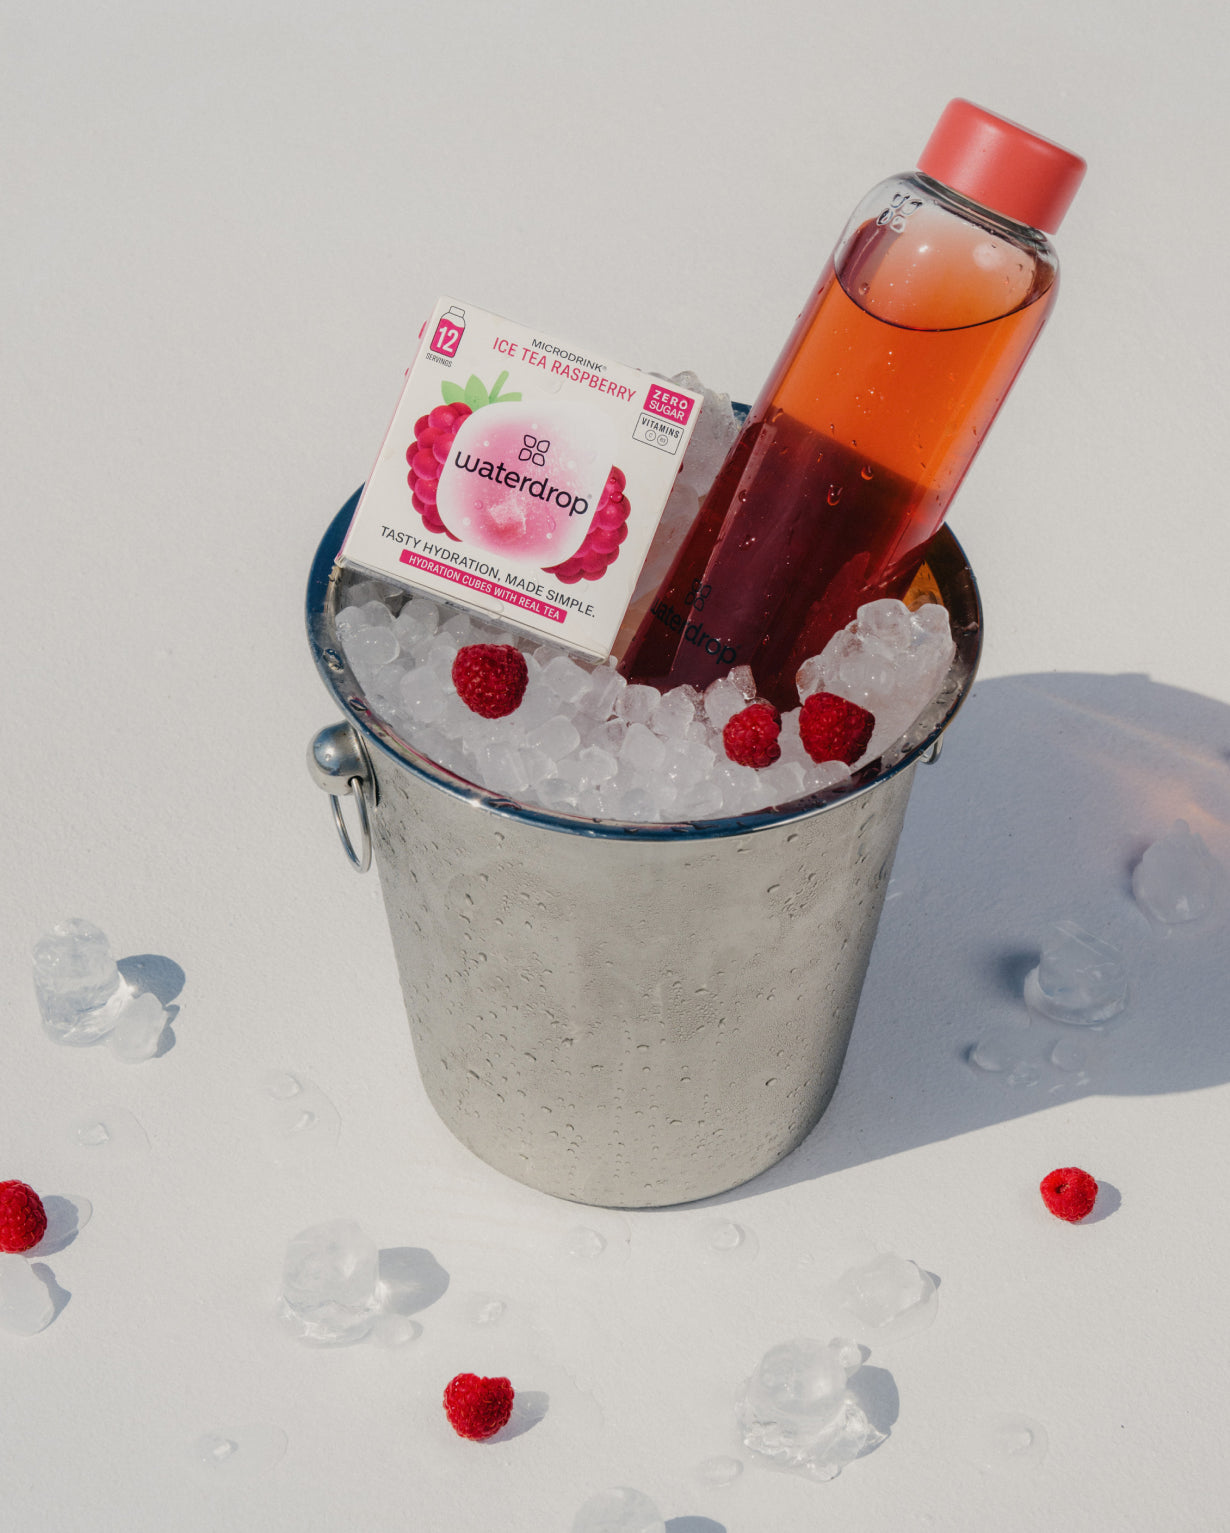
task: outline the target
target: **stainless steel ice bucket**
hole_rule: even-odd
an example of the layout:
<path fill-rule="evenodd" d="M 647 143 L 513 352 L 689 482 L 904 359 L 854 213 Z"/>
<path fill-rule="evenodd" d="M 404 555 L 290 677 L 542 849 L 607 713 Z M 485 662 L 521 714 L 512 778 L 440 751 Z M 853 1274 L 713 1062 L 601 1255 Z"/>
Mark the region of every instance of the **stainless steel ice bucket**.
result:
<path fill-rule="evenodd" d="M 331 792 L 337 825 L 357 866 L 366 860 L 348 837 L 338 800 L 351 791 L 374 850 L 417 1059 L 427 1094 L 446 1125 L 483 1160 L 519 1181 L 578 1202 L 625 1207 L 659 1206 L 699 1199 L 736 1186 L 775 1163 L 806 1138 L 833 1094 L 849 1038 L 917 762 L 937 755 L 940 737 L 971 687 L 982 639 L 977 584 L 952 533 L 939 533 L 915 589 L 939 595 L 952 614 L 957 653 L 941 693 L 894 752 L 838 789 L 740 818 L 662 826 L 598 822 L 527 807 L 465 781 L 420 755 L 373 714 L 342 654 L 334 619 L 354 576 L 333 566 L 358 495 L 339 512 L 318 550 L 307 592 L 307 629 L 318 669 L 349 721 L 321 731 L 308 752 L 313 776 Z"/>

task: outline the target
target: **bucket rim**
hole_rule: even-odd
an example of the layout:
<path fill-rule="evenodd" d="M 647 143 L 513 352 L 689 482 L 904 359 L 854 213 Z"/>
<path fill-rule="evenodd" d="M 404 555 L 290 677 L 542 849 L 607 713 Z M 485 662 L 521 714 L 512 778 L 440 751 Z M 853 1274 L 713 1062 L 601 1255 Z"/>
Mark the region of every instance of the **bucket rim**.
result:
<path fill-rule="evenodd" d="M 333 698 L 369 748 L 373 746 L 399 766 L 476 809 L 547 830 L 605 840 L 680 842 L 751 834 L 804 820 L 869 794 L 911 766 L 936 745 L 971 691 L 981 653 L 984 617 L 977 582 L 960 542 L 945 524 L 930 541 L 925 564 L 950 613 L 956 652 L 939 692 L 902 738 L 846 781 L 787 803 L 733 816 L 681 822 L 637 822 L 598 820 L 532 805 L 474 783 L 420 753 L 375 712 L 345 657 L 332 626 L 343 569 L 335 563 L 363 489 L 361 485 L 332 518 L 313 559 L 306 590 L 305 614 L 308 640 L 317 669 Z"/>

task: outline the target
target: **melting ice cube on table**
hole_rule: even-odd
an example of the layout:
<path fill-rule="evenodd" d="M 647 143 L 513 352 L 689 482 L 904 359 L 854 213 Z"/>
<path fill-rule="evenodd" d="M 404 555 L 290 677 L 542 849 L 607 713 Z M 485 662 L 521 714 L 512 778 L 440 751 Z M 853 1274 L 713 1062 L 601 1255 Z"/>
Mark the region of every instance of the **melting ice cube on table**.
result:
<path fill-rule="evenodd" d="M 45 1328 L 54 1317 L 55 1307 L 52 1294 L 33 1265 L 24 1255 L 0 1252 L 0 1327 L 14 1334 L 25 1336 L 33 1335 Z"/>
<path fill-rule="evenodd" d="M 890 1252 L 883 1252 L 861 1265 L 849 1268 L 824 1294 L 821 1302 L 852 1335 L 871 1344 L 883 1345 L 926 1328 L 934 1319 L 938 1305 L 936 1285 L 933 1279 L 915 1263 Z"/>
<path fill-rule="evenodd" d="M 1143 910 L 1157 922 L 1169 925 L 1197 920 L 1207 915 L 1214 906 L 1218 866 L 1203 839 L 1192 831 L 1186 821 L 1179 819 L 1165 836 L 1150 846 L 1132 873 L 1132 892 Z"/>
<path fill-rule="evenodd" d="M 571 1533 L 665 1533 L 665 1524 L 655 1504 L 644 1493 L 629 1487 L 617 1487 L 598 1494 L 586 1501 L 573 1520 Z"/>
<path fill-rule="evenodd" d="M 1044 939 L 1040 962 L 1026 977 L 1024 989 L 1026 1003 L 1033 1012 L 1052 1020 L 1075 1025 L 1091 1025 L 1111 1019 L 1125 1008 L 1129 984 L 1120 951 L 1070 921 L 1055 923 Z"/>
<path fill-rule="evenodd" d="M 290 1329 L 302 1340 L 320 1345 L 345 1344 L 363 1339 L 372 1328 L 381 1308 L 377 1248 L 354 1221 L 336 1220 L 305 1229 L 289 1242 L 285 1257 L 279 1313 Z"/>
<path fill-rule="evenodd" d="M 827 1344 L 805 1337 L 780 1344 L 767 1352 L 739 1397 L 736 1414 L 746 1447 L 780 1466 L 823 1480 L 834 1478 L 850 1461 L 885 1439 L 846 1386 L 861 1364 L 861 1350 L 851 1339 L 837 1338 Z"/>
<path fill-rule="evenodd" d="M 121 1009 L 108 1040 L 113 1053 L 124 1062 L 137 1063 L 152 1058 L 157 1053 L 167 1019 L 167 1013 L 155 995 L 148 991 L 127 998 Z"/>
<path fill-rule="evenodd" d="M 59 923 L 36 941 L 32 949 L 35 988 L 45 1030 L 58 1043 L 74 1046 L 93 1044 L 111 1031 L 126 994 L 105 933 L 91 923 L 77 917 Z"/>

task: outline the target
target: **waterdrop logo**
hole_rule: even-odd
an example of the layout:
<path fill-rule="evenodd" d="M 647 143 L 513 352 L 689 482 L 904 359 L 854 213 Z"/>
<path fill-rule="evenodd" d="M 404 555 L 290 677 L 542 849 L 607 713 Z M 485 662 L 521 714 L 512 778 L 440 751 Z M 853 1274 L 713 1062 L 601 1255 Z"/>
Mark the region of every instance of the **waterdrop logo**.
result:
<path fill-rule="evenodd" d="M 535 399 L 475 410 L 461 422 L 437 482 L 435 510 L 447 534 L 472 549 L 521 561 L 529 567 L 552 568 L 571 558 L 585 540 L 616 456 L 615 428 L 609 418 L 586 402 Z"/>

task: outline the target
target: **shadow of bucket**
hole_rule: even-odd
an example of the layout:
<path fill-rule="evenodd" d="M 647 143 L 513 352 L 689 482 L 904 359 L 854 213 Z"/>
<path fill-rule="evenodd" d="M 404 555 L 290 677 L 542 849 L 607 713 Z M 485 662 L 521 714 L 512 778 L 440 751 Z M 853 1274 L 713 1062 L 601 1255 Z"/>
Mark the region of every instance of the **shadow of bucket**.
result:
<path fill-rule="evenodd" d="M 816 1124 L 835 1089 L 850 1035 L 917 763 L 936 757 L 943 732 L 970 690 L 981 648 L 981 609 L 972 570 L 952 532 L 941 529 L 907 601 L 941 600 L 951 613 L 957 652 L 939 695 L 900 742 L 842 786 L 760 813 L 674 825 L 601 822 L 524 805 L 479 787 L 421 755 L 376 715 L 344 657 L 334 623 L 350 585 L 368 577 L 333 565 L 359 495 L 336 516 L 318 549 L 307 592 L 307 631 L 318 669 L 349 722 L 322 729 L 308 752 L 312 776 L 332 795 L 335 819 L 350 859 L 363 870 L 374 851 L 420 1074 L 429 1098 L 447 1127 L 481 1159 L 520 1182 L 573 1201 L 615 1207 L 663 1206 L 712 1196 L 756 1176 L 795 1148 Z M 364 832 L 360 849 L 351 844 L 338 799 L 353 792 Z"/>

